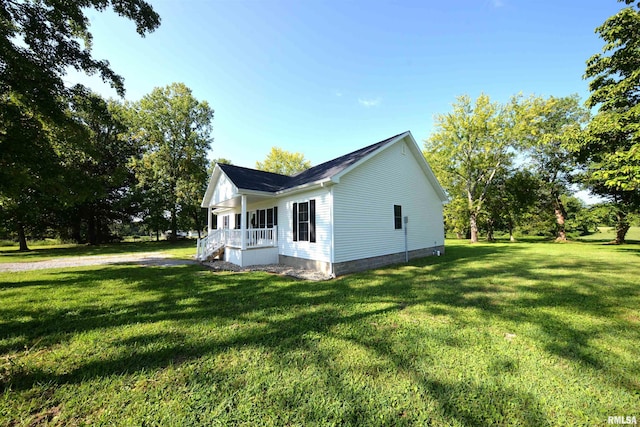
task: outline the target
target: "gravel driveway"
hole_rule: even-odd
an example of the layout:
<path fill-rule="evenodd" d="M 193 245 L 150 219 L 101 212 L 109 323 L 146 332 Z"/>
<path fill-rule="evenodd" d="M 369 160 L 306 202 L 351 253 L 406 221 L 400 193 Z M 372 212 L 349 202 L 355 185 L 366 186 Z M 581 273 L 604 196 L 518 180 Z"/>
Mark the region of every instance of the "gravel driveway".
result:
<path fill-rule="evenodd" d="M 162 252 L 144 252 L 119 255 L 88 256 L 57 258 L 48 260 L 30 262 L 0 263 L 0 272 L 13 272 L 35 270 L 100 265 L 126 263 L 135 263 L 143 265 L 162 266 L 170 266 L 190 264 L 197 264 L 196 261 L 177 259 L 170 258 L 170 255 Z"/>
<path fill-rule="evenodd" d="M 199 264 L 194 260 L 174 259 L 168 254 L 161 252 L 145 252 L 119 255 L 87 256 L 56 258 L 55 259 L 29 262 L 0 263 L 0 272 L 15 272 L 48 269 L 128 263 L 134 263 L 139 265 L 160 266 L 169 266 Z M 242 268 L 230 263 L 218 261 L 203 263 L 203 265 L 214 271 L 231 271 L 236 272 L 263 271 L 310 281 L 322 281 L 331 279 L 331 277 L 320 272 L 301 269 L 283 265 L 265 265 Z"/>

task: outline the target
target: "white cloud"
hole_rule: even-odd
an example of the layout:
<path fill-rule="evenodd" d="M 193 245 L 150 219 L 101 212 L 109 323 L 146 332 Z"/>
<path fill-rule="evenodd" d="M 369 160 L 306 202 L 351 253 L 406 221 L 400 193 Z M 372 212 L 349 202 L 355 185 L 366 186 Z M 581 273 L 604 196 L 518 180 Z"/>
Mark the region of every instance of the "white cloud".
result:
<path fill-rule="evenodd" d="M 335 92 L 335 96 L 338 97 L 342 97 L 343 93 L 341 91 L 337 90 Z"/>
<path fill-rule="evenodd" d="M 505 1 L 503 0 L 491 0 L 491 5 L 492 3 L 493 7 L 498 8 L 502 7 L 505 5 Z"/>
<path fill-rule="evenodd" d="M 381 100 L 380 98 L 372 99 L 364 99 L 360 98 L 358 101 L 361 105 L 367 108 L 380 106 L 379 105 L 381 104 Z"/>

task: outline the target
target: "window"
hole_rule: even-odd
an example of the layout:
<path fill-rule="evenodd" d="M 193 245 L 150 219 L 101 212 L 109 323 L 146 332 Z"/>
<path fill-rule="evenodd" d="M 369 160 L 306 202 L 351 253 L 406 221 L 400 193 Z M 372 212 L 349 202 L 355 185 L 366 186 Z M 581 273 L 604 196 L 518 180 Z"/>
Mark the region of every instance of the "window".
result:
<path fill-rule="evenodd" d="M 277 226 L 277 207 L 265 209 L 260 209 L 253 211 L 248 211 L 246 217 L 246 229 L 253 228 L 253 229 L 260 228 L 272 228 L 273 226 Z M 236 228 L 239 229 L 241 228 L 241 214 L 236 214 Z"/>
<path fill-rule="evenodd" d="M 298 241 L 309 241 L 308 231 L 309 233 L 309 202 L 300 203 L 298 207 Z"/>
<path fill-rule="evenodd" d="M 273 207 L 275 208 L 261 209 L 251 212 L 247 212 L 247 228 L 271 228 L 277 225 L 277 207 Z"/>
<path fill-rule="evenodd" d="M 231 227 L 229 226 L 230 220 L 229 215 L 225 215 L 223 218 L 223 229 L 228 229 Z"/>
<path fill-rule="evenodd" d="M 216 214 L 212 214 L 211 225 L 212 223 L 212 229 L 217 229 L 218 227 L 218 219 Z"/>
<path fill-rule="evenodd" d="M 315 217 L 315 199 L 311 199 L 309 202 L 295 203 L 293 205 L 293 241 L 303 241 L 316 242 Z"/>
<path fill-rule="evenodd" d="M 394 205 L 394 221 L 395 229 L 402 229 L 402 210 L 401 205 Z"/>
<path fill-rule="evenodd" d="M 275 207 L 266 210 L 266 224 L 267 228 L 272 228 L 273 226 L 277 226 L 278 221 L 277 220 L 277 207 Z"/>

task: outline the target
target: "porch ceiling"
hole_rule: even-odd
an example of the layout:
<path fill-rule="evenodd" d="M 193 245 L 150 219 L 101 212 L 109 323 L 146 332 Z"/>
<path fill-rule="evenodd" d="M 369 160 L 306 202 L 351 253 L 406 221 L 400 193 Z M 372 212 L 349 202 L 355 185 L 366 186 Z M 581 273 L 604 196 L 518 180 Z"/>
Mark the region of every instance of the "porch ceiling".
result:
<path fill-rule="evenodd" d="M 219 202 L 211 207 L 215 209 L 220 208 L 236 208 L 241 207 L 242 194 L 236 194 L 232 198 Z M 267 200 L 271 200 L 276 197 L 272 195 L 250 194 L 246 194 L 247 205 Z"/>

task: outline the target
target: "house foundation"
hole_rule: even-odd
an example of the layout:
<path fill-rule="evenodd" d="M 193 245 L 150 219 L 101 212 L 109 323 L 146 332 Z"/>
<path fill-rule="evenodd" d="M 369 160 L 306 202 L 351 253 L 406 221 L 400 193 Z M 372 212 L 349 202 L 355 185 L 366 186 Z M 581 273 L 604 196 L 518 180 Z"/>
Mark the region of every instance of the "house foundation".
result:
<path fill-rule="evenodd" d="M 331 274 L 331 264 L 327 262 L 301 258 L 288 256 L 280 254 L 279 257 L 279 263 L 293 267 L 298 268 L 309 270 L 322 272 L 323 273 L 329 275 Z"/>
<path fill-rule="evenodd" d="M 326 274 L 331 274 L 338 276 L 377 268 L 394 264 L 401 264 L 405 262 L 407 253 L 403 252 L 402 252 L 366 258 L 343 262 L 333 264 L 333 272 L 331 268 L 331 263 L 282 255 L 279 255 L 279 263 L 290 266 L 310 270 L 319 271 Z M 431 247 L 409 251 L 408 254 L 409 259 L 423 258 L 428 256 L 445 255 L 445 245 L 440 245 Z"/>

